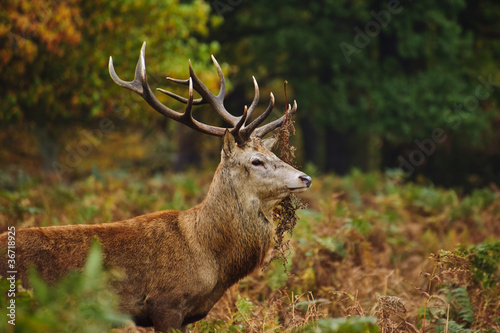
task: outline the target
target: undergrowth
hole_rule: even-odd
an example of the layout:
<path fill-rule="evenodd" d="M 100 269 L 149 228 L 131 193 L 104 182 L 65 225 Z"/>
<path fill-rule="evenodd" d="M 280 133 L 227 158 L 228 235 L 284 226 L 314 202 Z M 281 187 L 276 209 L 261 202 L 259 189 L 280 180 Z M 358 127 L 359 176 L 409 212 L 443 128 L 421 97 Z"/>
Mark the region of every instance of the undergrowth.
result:
<path fill-rule="evenodd" d="M 66 332 L 91 333 L 108 331 L 114 326 L 121 326 L 131 321 L 128 317 L 118 312 L 118 297 L 110 291 L 108 284 L 112 274 L 103 270 L 101 251 L 98 243 L 94 243 L 91 247 L 85 266 L 81 272 L 72 272 L 66 276 L 55 285 L 49 285 L 42 280 L 35 271 L 30 271 L 29 278 L 31 287 L 29 291 L 22 287 L 18 280 L 15 293 L 15 298 L 0 297 L 0 306 L 4 311 L 11 303 L 11 299 L 15 299 L 14 308 L 13 317 L 8 317 L 12 322 L 8 324 L 5 314 L 0 321 L 1 332 L 13 331 L 18 332 Z M 11 290 L 10 281 L 5 278 L 0 278 L 0 291 L 1 295 L 7 295 L 7 291 Z"/>
<path fill-rule="evenodd" d="M 204 320 L 191 325 L 188 330 L 195 332 L 493 332 L 500 331 L 500 283 L 499 278 L 500 242 L 500 194 L 496 187 L 479 189 L 468 195 L 449 189 L 441 189 L 428 184 L 405 183 L 398 172 L 364 174 L 355 170 L 346 177 L 338 177 L 331 175 L 313 177 L 313 187 L 301 197 L 309 208 L 297 211 L 298 220 L 293 230 L 293 236 L 286 235 L 290 247 L 285 265 L 274 260 L 264 271 L 258 270 L 230 289 Z M 192 207 L 203 199 L 211 179 L 211 172 L 188 171 L 178 174 L 150 172 L 146 170 L 101 172 L 95 167 L 90 174 L 71 183 L 52 182 L 28 175 L 20 171 L 0 171 L 0 230 L 5 231 L 7 226 L 26 227 L 116 221 L 156 210 Z M 19 312 L 26 313 L 25 320 L 43 322 L 52 317 L 51 323 L 68 317 L 83 328 L 102 324 L 103 331 L 109 329 L 115 313 L 114 306 L 92 305 L 83 290 L 83 279 L 72 276 L 73 282 L 59 285 L 61 293 L 48 289 L 53 299 L 42 296 L 35 286 L 33 291 L 20 292 Z M 113 332 L 147 332 L 130 324 Z M 95 310 L 97 316 L 89 318 L 82 309 L 83 304 Z M 104 280 L 95 278 L 97 291 Z"/>

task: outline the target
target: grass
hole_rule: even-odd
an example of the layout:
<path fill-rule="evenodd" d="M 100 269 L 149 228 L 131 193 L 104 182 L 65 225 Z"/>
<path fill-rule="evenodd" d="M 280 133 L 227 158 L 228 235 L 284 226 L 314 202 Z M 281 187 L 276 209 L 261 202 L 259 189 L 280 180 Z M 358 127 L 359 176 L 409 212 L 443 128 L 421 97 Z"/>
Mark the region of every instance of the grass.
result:
<path fill-rule="evenodd" d="M 495 187 L 479 189 L 466 196 L 452 189 L 437 188 L 431 184 L 406 183 L 397 172 L 363 174 L 355 170 L 345 177 L 330 175 L 313 177 L 313 187 L 302 196 L 309 208 L 298 211 L 299 219 L 290 238 L 290 248 L 286 260 L 276 260 L 263 270 L 258 270 L 231 288 L 216 305 L 207 318 L 190 326 L 191 332 L 274 332 L 278 331 L 331 332 L 490 332 L 500 331 L 500 282 L 499 278 L 500 240 L 500 191 Z M 207 191 L 211 178 L 211 172 L 189 171 L 182 173 L 150 173 L 146 170 L 101 172 L 94 168 L 91 173 L 70 183 L 46 181 L 19 171 L 0 171 L 0 227 L 3 232 L 9 226 L 24 227 L 103 222 L 127 219 L 140 214 L 165 209 L 186 209 L 200 202 Z M 31 313 L 38 314 L 36 307 L 47 300 L 38 299 L 28 301 Z M 120 332 L 133 332 L 137 329 L 130 324 Z"/>

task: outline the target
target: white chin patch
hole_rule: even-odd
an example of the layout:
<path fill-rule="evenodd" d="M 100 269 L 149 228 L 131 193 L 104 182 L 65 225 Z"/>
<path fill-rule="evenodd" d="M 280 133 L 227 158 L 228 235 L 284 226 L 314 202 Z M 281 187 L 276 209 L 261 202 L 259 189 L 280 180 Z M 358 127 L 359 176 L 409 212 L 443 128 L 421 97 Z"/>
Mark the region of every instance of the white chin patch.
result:
<path fill-rule="evenodd" d="M 308 189 L 306 188 L 308 187 L 302 187 L 298 188 L 292 188 L 288 189 L 291 191 L 289 192 L 296 193 L 303 192 Z"/>

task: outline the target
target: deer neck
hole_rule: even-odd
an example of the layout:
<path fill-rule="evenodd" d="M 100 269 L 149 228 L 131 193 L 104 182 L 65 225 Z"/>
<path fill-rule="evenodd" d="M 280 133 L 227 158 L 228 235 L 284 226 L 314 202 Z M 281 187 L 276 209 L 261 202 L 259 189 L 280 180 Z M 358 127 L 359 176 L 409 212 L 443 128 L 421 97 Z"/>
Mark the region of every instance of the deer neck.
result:
<path fill-rule="evenodd" d="M 205 249 L 212 253 L 219 268 L 220 279 L 231 285 L 263 263 L 264 258 L 271 244 L 272 235 L 274 228 L 272 221 L 272 210 L 269 204 L 263 203 L 257 198 L 248 193 L 244 188 L 233 182 L 229 176 L 230 169 L 219 167 L 215 175 L 205 200 L 192 210 L 196 214 L 194 230 L 198 241 L 202 249 Z"/>

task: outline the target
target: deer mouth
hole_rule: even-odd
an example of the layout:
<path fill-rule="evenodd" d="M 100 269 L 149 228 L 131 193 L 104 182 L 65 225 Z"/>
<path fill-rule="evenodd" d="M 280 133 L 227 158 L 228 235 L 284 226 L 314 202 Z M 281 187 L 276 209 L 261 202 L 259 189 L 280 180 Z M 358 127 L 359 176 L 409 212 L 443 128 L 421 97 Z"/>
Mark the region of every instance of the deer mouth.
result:
<path fill-rule="evenodd" d="M 304 186 L 302 187 L 288 188 L 290 192 L 296 193 L 303 192 L 309 188 L 305 186 Z"/>

